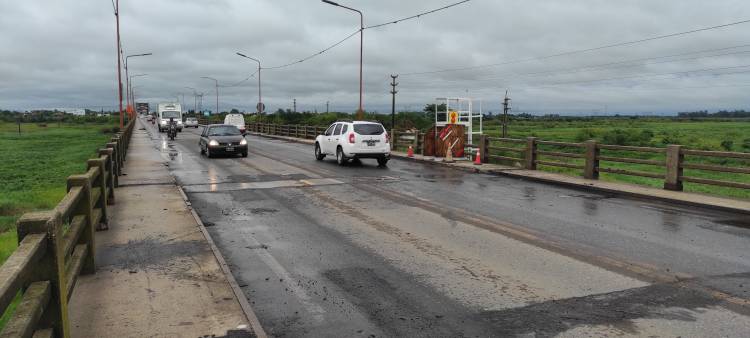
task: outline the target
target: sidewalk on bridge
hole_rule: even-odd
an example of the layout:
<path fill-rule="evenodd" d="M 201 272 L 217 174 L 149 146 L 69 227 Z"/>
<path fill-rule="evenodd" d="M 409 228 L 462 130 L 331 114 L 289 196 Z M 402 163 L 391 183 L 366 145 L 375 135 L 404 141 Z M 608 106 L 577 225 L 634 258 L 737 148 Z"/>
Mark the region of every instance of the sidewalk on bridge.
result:
<path fill-rule="evenodd" d="M 630 184 L 593 180 L 536 170 L 527 170 L 516 167 L 493 164 L 474 165 L 471 161 L 466 160 L 449 163 L 435 161 L 431 158 L 426 158 L 421 155 L 414 155 L 414 160 L 440 165 L 444 165 L 463 170 L 499 175 L 565 186 L 585 190 L 591 190 L 640 198 L 655 199 L 673 203 L 703 207 L 731 212 L 750 214 L 750 201 L 715 196 L 695 193 L 672 191 L 661 189 Z M 252 133 L 261 136 L 308 144 L 314 144 L 313 140 L 282 136 Z M 390 154 L 395 158 L 409 159 L 405 152 L 394 151 Z"/>
<path fill-rule="evenodd" d="M 253 328 L 263 337 L 262 331 L 244 296 L 240 299 L 235 295 L 232 276 L 222 269 L 223 258 L 214 254 L 210 237 L 204 237 L 204 230 L 188 207 L 166 166 L 167 162 L 139 123 L 133 134 L 124 170 L 127 176 L 121 176 L 115 204 L 110 207 L 110 230 L 96 233 L 96 274 L 80 276 L 69 306 L 72 334 L 76 337 L 190 337 L 213 336 L 246 337 L 254 336 Z"/>

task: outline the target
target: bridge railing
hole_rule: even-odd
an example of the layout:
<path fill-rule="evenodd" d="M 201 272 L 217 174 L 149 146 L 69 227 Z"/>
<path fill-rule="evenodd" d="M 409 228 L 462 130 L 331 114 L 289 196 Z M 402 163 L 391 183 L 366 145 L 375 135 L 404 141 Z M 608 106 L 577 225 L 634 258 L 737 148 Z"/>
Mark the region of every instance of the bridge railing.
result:
<path fill-rule="evenodd" d="M 548 170 L 568 173 L 578 171 L 585 179 L 598 179 L 601 173 L 662 180 L 664 189 L 682 191 L 684 182 L 741 189 L 750 189 L 750 184 L 745 181 L 712 178 L 711 173 L 750 174 L 750 153 L 710 151 L 687 149 L 680 145 L 669 145 L 665 148 L 615 145 L 601 144 L 594 140 L 583 142 L 565 142 L 542 140 L 532 137 L 524 139 L 490 137 L 483 134 L 475 144 L 465 146 L 480 150 L 481 159 L 485 163 L 500 163 L 532 170 Z M 266 124 L 255 123 L 248 126 L 249 130 L 259 133 L 313 139 L 324 132 L 326 127 Z M 415 130 L 391 130 L 391 142 L 393 150 L 404 151 L 411 145 L 415 153 L 421 153 L 424 143 L 425 133 Z"/>
<path fill-rule="evenodd" d="M 0 330 L 0 337 L 69 337 L 68 303 L 80 274 L 91 274 L 95 272 L 95 230 L 107 228 L 107 206 L 114 203 L 114 191 L 118 184 L 117 176 L 121 174 L 134 124 L 132 119 L 122 132 L 118 132 L 98 153 L 98 157 L 87 160 L 87 171 L 83 174 L 69 176 L 67 180 L 67 193 L 53 210 L 26 213 L 17 220 L 18 247 L 0 268 L 0 308 L 5 312 L 17 296 L 20 300 L 6 325 Z"/>
<path fill-rule="evenodd" d="M 407 151 L 410 146 L 411 146 L 414 153 L 422 153 L 423 149 L 424 139 L 424 134 L 418 130 L 390 130 L 391 144 L 391 149 L 398 151 Z"/>

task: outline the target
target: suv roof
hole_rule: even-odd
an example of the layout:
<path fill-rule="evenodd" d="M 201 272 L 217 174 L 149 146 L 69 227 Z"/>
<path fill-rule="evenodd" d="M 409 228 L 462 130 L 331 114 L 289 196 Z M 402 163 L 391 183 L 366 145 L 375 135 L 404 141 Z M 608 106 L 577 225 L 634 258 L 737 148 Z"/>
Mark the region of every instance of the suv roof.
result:
<path fill-rule="evenodd" d="M 381 124 L 380 122 L 376 121 L 367 121 L 357 120 L 353 121 L 349 120 L 340 120 L 333 123 L 364 123 L 377 124 Z"/>

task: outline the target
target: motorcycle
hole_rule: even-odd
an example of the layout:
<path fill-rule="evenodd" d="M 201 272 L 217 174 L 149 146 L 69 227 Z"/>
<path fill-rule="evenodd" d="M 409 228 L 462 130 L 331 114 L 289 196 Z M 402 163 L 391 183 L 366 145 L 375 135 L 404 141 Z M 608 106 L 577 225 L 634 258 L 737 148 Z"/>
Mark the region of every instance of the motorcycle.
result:
<path fill-rule="evenodd" d="M 177 128 L 176 123 L 173 122 L 169 124 L 168 131 L 168 137 L 171 139 L 169 140 L 174 140 L 176 136 L 177 132 Z"/>

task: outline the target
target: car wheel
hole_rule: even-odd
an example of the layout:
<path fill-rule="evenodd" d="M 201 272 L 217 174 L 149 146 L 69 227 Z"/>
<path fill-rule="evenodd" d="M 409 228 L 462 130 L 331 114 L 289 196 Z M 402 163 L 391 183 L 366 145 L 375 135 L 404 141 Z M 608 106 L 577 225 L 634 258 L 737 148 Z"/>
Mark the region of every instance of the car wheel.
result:
<path fill-rule="evenodd" d="M 337 163 L 341 166 L 347 165 L 346 164 L 348 160 L 344 154 L 342 148 L 338 146 L 336 155 L 337 157 Z"/>
<path fill-rule="evenodd" d="M 389 161 L 389 158 L 382 156 L 384 157 L 379 157 L 377 160 L 379 166 L 384 167 L 386 166 L 388 161 Z"/>
<path fill-rule="evenodd" d="M 248 157 L 248 152 L 243 152 L 242 155 L 243 159 L 244 158 Z"/>
<path fill-rule="evenodd" d="M 314 151 L 316 160 L 320 161 L 324 159 L 326 155 L 321 152 L 320 146 L 317 142 L 315 145 Z"/>
<path fill-rule="evenodd" d="M 208 158 L 212 158 L 213 155 L 211 154 L 210 149 L 209 147 L 206 147 L 206 155 Z"/>
<path fill-rule="evenodd" d="M 200 153 L 202 156 L 205 152 L 202 146 L 199 145 L 200 149 Z"/>

